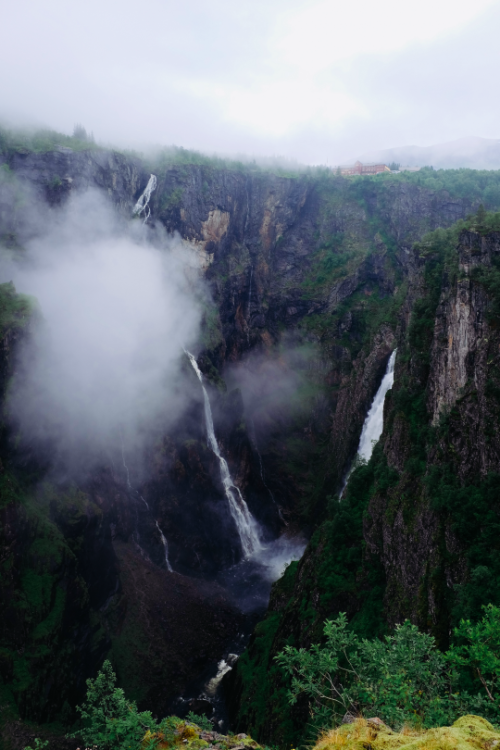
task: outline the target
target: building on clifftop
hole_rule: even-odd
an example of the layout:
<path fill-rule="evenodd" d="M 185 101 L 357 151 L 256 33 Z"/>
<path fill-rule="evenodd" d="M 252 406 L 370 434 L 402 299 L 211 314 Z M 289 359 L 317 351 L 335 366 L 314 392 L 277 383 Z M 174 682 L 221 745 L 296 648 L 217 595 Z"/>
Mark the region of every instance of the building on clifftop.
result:
<path fill-rule="evenodd" d="M 339 168 L 341 175 L 367 175 L 376 174 L 384 172 L 391 172 L 390 168 L 387 165 L 374 163 L 363 164 L 358 160 L 354 165 L 346 166 L 340 166 L 333 171 Z"/>

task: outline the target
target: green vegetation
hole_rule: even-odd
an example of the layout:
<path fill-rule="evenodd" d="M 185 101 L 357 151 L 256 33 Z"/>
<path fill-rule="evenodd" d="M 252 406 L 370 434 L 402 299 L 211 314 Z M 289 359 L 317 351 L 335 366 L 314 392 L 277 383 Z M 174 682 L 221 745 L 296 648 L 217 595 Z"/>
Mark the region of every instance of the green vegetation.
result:
<path fill-rule="evenodd" d="M 70 136 L 46 129 L 42 129 L 34 131 L 9 130 L 0 126 L 0 151 L 6 155 L 17 152 L 20 153 L 26 153 L 30 152 L 41 153 L 55 150 L 59 147 L 69 148 L 75 151 L 79 151 L 93 149 L 100 149 L 93 140 L 93 138 L 89 139 L 83 128 L 79 129 L 75 128 L 74 136 Z M 82 129 L 86 136 L 83 137 Z"/>
<path fill-rule="evenodd" d="M 213 725 L 211 721 L 206 716 L 202 716 L 198 715 L 191 711 L 186 716 L 187 721 L 195 724 L 203 730 L 209 731 L 213 729 Z"/>
<path fill-rule="evenodd" d="M 81 716 L 82 726 L 69 737 L 82 739 L 87 747 L 97 747 L 101 750 L 143 750 L 186 748 L 186 750 L 200 750 L 209 746 L 208 742 L 200 737 L 203 731 L 214 731 L 210 721 L 191 712 L 184 721 L 174 716 L 167 717 L 158 722 L 149 711 L 139 712 L 135 703 L 126 699 L 123 689 L 116 687 L 116 677 L 109 661 L 105 661 L 96 678 L 87 680 L 87 692 L 86 701 L 76 709 Z M 254 750 L 260 746 L 250 738 L 217 735 L 217 742 L 220 750 L 229 750 L 237 746 L 245 746 Z"/>
<path fill-rule="evenodd" d="M 340 725 L 345 714 L 349 712 L 366 716 L 375 715 L 394 728 L 400 729 L 404 726 L 432 727 L 443 726 L 454 721 L 463 713 L 478 712 L 496 722 L 500 719 L 499 701 L 500 659 L 500 608 L 489 605 L 481 622 L 475 625 L 463 620 L 455 631 L 455 637 L 464 644 L 452 647 L 447 653 L 438 652 L 434 637 L 420 631 L 408 621 L 396 627 L 394 634 L 381 639 L 361 639 L 349 629 L 346 615 L 342 612 L 335 621 L 326 621 L 324 628 L 325 644 L 313 646 L 309 649 L 297 649 L 288 645 L 275 659 L 282 669 L 291 676 L 291 686 L 288 695 L 291 704 L 295 704 L 299 696 L 307 696 L 315 730 Z M 471 669 L 477 677 L 474 694 L 468 692 L 460 686 L 460 669 L 468 676 Z"/>
<path fill-rule="evenodd" d="M 0 336 L 3 336 L 8 329 L 14 329 L 25 328 L 30 319 L 36 303 L 34 298 L 27 295 L 17 294 L 13 282 L 9 282 L 0 284 Z"/>
<path fill-rule="evenodd" d="M 129 750 L 129 748 L 139 746 L 146 732 L 150 733 L 158 727 L 150 712 L 138 712 L 136 704 L 127 700 L 122 689 L 115 687 L 116 677 L 109 661 L 105 661 L 101 670 L 96 678 L 87 680 L 87 699 L 82 705 L 77 707 L 84 726 L 71 736 L 82 738 L 86 746 L 97 746 L 102 750 Z M 174 727 L 167 727 L 173 732 Z M 148 747 L 155 747 L 152 742 Z"/>
<path fill-rule="evenodd" d="M 92 505 L 84 494 L 70 489 L 65 492 L 46 485 L 35 495 L 23 480 L 13 476 L 11 472 L 5 471 L 1 473 L 0 490 L 3 506 L 7 511 L 10 522 L 23 529 L 23 543 L 15 551 L 9 543 L 0 561 L 0 596 L 4 602 L 4 626 L 0 628 L 0 659 L 3 667 L 0 692 L 3 705 L 15 713 L 19 705 L 23 705 L 23 715 L 30 720 L 38 720 L 44 713 L 51 720 L 61 719 L 60 708 L 43 688 L 50 674 L 57 691 L 69 691 L 74 683 L 75 677 L 73 665 L 79 646 L 68 638 L 65 628 L 69 612 L 80 622 L 85 622 L 88 604 L 88 590 L 78 568 L 76 555 L 83 541 L 82 536 L 88 524 L 89 514 L 99 519 L 100 509 Z M 8 532 L 8 527 L 0 526 L 0 533 Z"/>
<path fill-rule="evenodd" d="M 169 211 L 181 205 L 184 190 L 180 187 L 176 187 L 168 196 L 165 196 L 162 202 L 161 212 Z"/>
<path fill-rule="evenodd" d="M 33 749 L 29 746 L 28 746 L 23 750 L 43 750 L 49 745 L 49 741 L 47 740 L 43 741 L 39 738 L 35 738 L 34 747 Z"/>

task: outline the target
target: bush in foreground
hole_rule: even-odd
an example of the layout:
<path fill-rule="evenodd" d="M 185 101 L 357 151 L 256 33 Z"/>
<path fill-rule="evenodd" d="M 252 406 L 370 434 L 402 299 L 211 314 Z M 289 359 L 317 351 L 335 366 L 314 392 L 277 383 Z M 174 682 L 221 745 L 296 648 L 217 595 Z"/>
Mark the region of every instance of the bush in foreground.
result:
<path fill-rule="evenodd" d="M 324 628 L 325 646 L 315 645 L 308 649 L 297 649 L 288 645 L 276 658 L 277 662 L 291 677 L 289 699 L 292 704 L 301 696 L 307 696 L 314 731 L 327 727 L 340 725 L 346 712 L 358 716 L 378 716 L 389 725 L 398 728 L 408 725 L 430 728 L 450 724 L 463 714 L 480 714 L 497 723 L 500 719 L 500 608 L 488 605 L 480 622 L 475 625 L 463 620 L 455 631 L 456 644 L 444 655 L 437 648 L 433 637 L 420 631 L 408 621 L 397 627 L 393 635 L 373 640 L 361 639 L 349 629 L 346 615 L 341 613 L 335 621 L 327 621 Z"/>

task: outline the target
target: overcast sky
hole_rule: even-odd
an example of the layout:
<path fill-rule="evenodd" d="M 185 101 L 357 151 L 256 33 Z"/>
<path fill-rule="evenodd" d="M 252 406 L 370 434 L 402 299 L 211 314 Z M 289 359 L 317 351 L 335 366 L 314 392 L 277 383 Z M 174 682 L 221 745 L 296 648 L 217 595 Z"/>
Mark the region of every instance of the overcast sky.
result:
<path fill-rule="evenodd" d="M 410 144 L 423 146 L 471 135 L 500 139 L 500 103 L 498 77 L 500 69 L 500 1 L 494 0 L 218 0 L 18 0 L 2 6 L 0 56 L 0 117 L 11 122 L 36 122 L 71 134 L 75 123 L 82 123 L 99 141 L 140 148 L 148 144 L 177 145 L 209 152 L 287 157 L 308 163 L 335 164 L 366 151 Z"/>

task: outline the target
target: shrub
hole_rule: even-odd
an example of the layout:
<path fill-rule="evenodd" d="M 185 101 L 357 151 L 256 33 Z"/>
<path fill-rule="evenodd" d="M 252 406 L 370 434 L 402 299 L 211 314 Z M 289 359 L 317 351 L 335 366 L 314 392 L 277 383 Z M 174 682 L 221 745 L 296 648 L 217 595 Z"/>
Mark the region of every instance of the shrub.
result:
<path fill-rule="evenodd" d="M 426 727 L 441 726 L 451 723 L 463 713 L 482 713 L 498 719 L 498 706 L 489 689 L 495 689 L 500 678 L 500 609 L 489 606 L 482 622 L 476 626 L 464 621 L 455 632 L 467 642 L 446 654 L 439 652 L 432 636 L 421 632 L 408 621 L 396 627 L 395 633 L 382 639 L 362 640 L 349 629 L 346 615 L 342 612 L 337 619 L 325 623 L 326 646 L 313 645 L 309 650 L 287 646 L 276 658 L 279 665 L 291 675 L 291 687 L 288 694 L 290 703 L 294 704 L 302 693 L 307 695 L 315 730 L 341 724 L 345 713 L 376 715 L 392 726 L 399 728 L 406 724 Z M 456 668 L 470 667 L 476 669 L 486 689 L 490 703 L 483 695 L 457 691 L 460 675 Z"/>
<path fill-rule="evenodd" d="M 128 750 L 138 746 L 147 731 L 151 732 L 156 724 L 150 712 L 138 712 L 135 703 L 127 700 L 122 689 L 115 687 L 116 677 L 110 662 L 105 660 L 102 670 L 94 680 L 87 680 L 87 701 L 77 708 L 83 722 L 83 729 L 69 736 L 82 738 L 86 746 L 98 746 L 100 750 Z"/>

